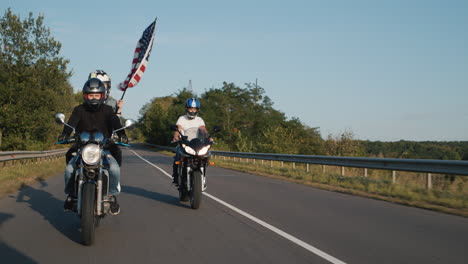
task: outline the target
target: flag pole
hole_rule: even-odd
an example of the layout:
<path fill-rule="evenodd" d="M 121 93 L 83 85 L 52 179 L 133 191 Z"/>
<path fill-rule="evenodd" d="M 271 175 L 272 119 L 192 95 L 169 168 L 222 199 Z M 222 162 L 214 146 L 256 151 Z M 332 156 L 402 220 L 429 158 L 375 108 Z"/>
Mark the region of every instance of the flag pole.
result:
<path fill-rule="evenodd" d="M 125 95 L 126 91 L 129 87 L 128 87 L 130 82 L 135 74 L 137 74 L 137 73 L 139 66 L 134 66 L 136 67 L 132 69 L 132 71 L 128 77 L 128 81 L 129 80 L 126 84 L 126 86 L 124 90 L 123 88 L 123 93 L 120 100 L 124 100 L 123 99 Z M 149 57 L 149 51 L 150 53 L 153 44 L 155 32 L 156 27 L 157 17 L 156 17 L 153 23 L 154 23 L 154 25 L 151 39 L 149 44 L 148 45 L 149 48 L 147 49 L 145 54 L 144 57 L 145 59 L 148 55 Z M 134 87 L 132 86 L 136 85 L 136 82 L 134 85 L 133 82 L 131 87 Z M 117 114 L 118 109 L 117 107 L 116 112 Z M 138 49 L 139 45 L 139 43 L 137 46 Z M 140 44 L 140 40 L 141 40 L 140 38 L 139 42 Z"/>
<path fill-rule="evenodd" d="M 126 92 L 127 88 L 123 91 L 123 93 L 120 100 L 123 100 L 124 97 Z M 116 111 L 117 111 L 117 110 L 116 109 Z"/>

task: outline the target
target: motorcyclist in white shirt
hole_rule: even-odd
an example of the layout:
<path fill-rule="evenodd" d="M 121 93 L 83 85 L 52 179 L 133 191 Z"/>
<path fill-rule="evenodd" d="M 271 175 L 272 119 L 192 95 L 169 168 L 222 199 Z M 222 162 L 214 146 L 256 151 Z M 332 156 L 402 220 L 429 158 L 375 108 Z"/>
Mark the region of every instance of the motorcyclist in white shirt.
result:
<path fill-rule="evenodd" d="M 178 118 L 176 125 L 178 126 L 178 130 L 182 132 L 182 136 L 187 136 L 189 140 L 204 135 L 208 134 L 205 124 L 204 120 L 198 116 L 200 107 L 200 103 L 198 99 L 194 98 L 189 98 L 186 102 L 185 106 L 186 110 L 186 113 Z M 177 165 L 174 163 L 180 159 L 178 150 L 179 146 L 177 146 L 176 153 L 174 157 L 173 168 L 173 172 L 172 176 L 174 185 L 178 185 Z M 177 142 L 179 139 L 179 131 L 175 131 L 173 137 L 173 142 Z"/>

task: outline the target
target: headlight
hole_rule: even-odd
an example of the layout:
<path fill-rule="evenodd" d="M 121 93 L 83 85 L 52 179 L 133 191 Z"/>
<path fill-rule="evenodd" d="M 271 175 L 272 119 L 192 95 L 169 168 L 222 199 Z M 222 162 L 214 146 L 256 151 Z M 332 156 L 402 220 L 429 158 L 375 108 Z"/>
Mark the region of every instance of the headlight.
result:
<path fill-rule="evenodd" d="M 104 139 L 104 137 L 103 133 L 99 132 L 95 132 L 97 133 L 94 133 L 93 137 L 95 142 L 97 143 L 101 143 Z"/>
<path fill-rule="evenodd" d="M 90 140 L 90 133 L 86 132 L 82 132 L 80 135 L 80 139 L 81 143 L 85 144 L 86 143 Z"/>
<path fill-rule="evenodd" d="M 198 155 L 202 156 L 205 155 L 206 155 L 210 148 L 209 144 L 208 146 L 206 146 L 202 148 L 198 151 Z"/>
<path fill-rule="evenodd" d="M 100 148 L 98 145 L 94 144 L 87 144 L 83 149 L 82 154 L 82 158 L 85 163 L 89 165 L 95 165 L 99 162 L 101 154 Z"/>
<path fill-rule="evenodd" d="M 192 155 L 196 155 L 196 151 L 190 147 L 185 145 L 184 148 L 185 152 Z"/>

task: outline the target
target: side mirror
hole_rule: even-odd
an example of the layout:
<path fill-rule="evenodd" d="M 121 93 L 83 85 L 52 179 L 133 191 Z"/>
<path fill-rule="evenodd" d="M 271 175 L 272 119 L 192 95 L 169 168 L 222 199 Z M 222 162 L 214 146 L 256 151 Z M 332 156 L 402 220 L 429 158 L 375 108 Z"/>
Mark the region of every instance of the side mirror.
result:
<path fill-rule="evenodd" d="M 213 129 L 213 133 L 215 133 L 221 131 L 221 128 L 218 126 L 214 126 Z"/>
<path fill-rule="evenodd" d="M 57 113 L 55 116 L 55 120 L 57 124 L 64 124 L 65 122 L 65 115 L 62 113 Z"/>
<path fill-rule="evenodd" d="M 178 131 L 178 126 L 173 124 L 171 126 L 170 124 L 170 129 L 173 131 Z"/>
<path fill-rule="evenodd" d="M 55 120 L 57 124 L 62 124 L 72 129 L 73 133 L 75 133 L 75 128 L 71 126 L 65 122 L 65 115 L 62 113 L 57 113 L 55 116 Z"/>
<path fill-rule="evenodd" d="M 129 119 L 125 121 L 125 128 L 130 129 L 134 127 L 136 123 L 136 121 L 131 119 Z"/>

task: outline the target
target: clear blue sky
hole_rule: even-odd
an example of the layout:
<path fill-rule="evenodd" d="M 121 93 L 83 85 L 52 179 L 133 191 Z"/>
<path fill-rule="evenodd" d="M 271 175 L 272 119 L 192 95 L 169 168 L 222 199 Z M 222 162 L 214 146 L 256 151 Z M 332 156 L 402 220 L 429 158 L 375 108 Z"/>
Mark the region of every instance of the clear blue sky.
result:
<path fill-rule="evenodd" d="M 158 16 L 158 22 L 155 42 L 145 75 L 137 86 L 127 91 L 123 113 L 126 118 L 138 118 L 140 108 L 152 98 L 173 94 L 187 85 L 192 80 L 194 92 L 200 94 L 210 88 L 220 88 L 223 81 L 232 82 L 243 88 L 245 82 L 255 82 L 256 77 L 274 103 L 274 107 L 290 117 L 297 117 L 306 125 L 320 128 L 324 138 L 330 133 L 337 135 L 350 129 L 358 139 L 390 141 L 401 140 L 468 140 L 468 1 L 397 0 L 289 1 L 264 0 L 260 1 L 156 1 L 152 0 L 124 1 L 4 0 L 0 5 L 3 12 L 8 7 L 25 17 L 30 10 L 36 16 L 41 12 L 53 36 L 63 44 L 62 55 L 71 61 L 69 65 L 74 74 L 70 81 L 76 90 L 80 90 L 90 71 L 103 69 L 110 74 L 113 82 L 113 96 L 120 99 L 121 93 L 116 88 L 129 72 L 134 48 L 144 29 Z"/>

